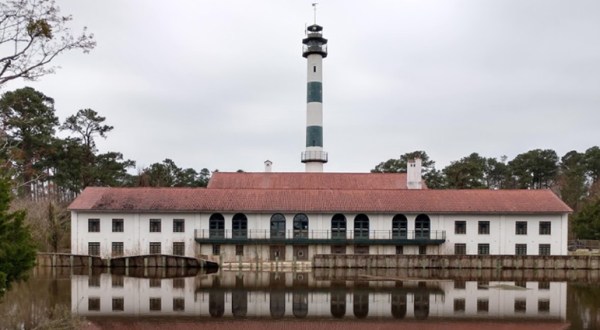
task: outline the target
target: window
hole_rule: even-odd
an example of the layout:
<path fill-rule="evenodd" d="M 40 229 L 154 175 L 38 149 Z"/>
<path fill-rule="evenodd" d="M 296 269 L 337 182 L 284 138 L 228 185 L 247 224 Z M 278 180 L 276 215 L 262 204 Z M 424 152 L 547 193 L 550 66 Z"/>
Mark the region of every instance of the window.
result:
<path fill-rule="evenodd" d="M 270 222 L 270 237 L 273 238 L 285 238 L 286 234 L 286 219 L 284 215 L 279 213 L 275 213 L 277 214 L 272 215 Z"/>
<path fill-rule="evenodd" d="M 88 232 L 100 232 L 100 219 L 88 219 Z"/>
<path fill-rule="evenodd" d="M 100 243 L 98 242 L 89 242 L 88 245 L 88 255 L 93 256 L 100 256 Z"/>
<path fill-rule="evenodd" d="M 162 280 L 159 278 L 150 278 L 149 281 L 149 287 L 152 288 L 161 288 L 161 286 Z"/>
<path fill-rule="evenodd" d="M 185 299 L 183 298 L 173 298 L 173 311 L 184 311 L 185 309 Z"/>
<path fill-rule="evenodd" d="M 149 254 L 161 254 L 161 243 L 159 242 L 150 242 L 149 245 Z"/>
<path fill-rule="evenodd" d="M 455 298 L 454 301 L 454 311 L 455 313 L 460 312 L 465 312 L 465 305 L 466 307 L 465 299 L 463 298 Z"/>
<path fill-rule="evenodd" d="M 516 244 L 515 247 L 515 255 L 522 256 L 527 255 L 527 244 Z"/>
<path fill-rule="evenodd" d="M 331 254 L 346 254 L 346 246 L 344 245 L 332 245 L 331 248 Z"/>
<path fill-rule="evenodd" d="M 517 221 L 516 224 L 515 231 L 516 235 L 527 235 L 527 222 L 521 221 Z"/>
<path fill-rule="evenodd" d="M 478 255 L 489 255 L 490 253 L 489 244 L 485 243 L 481 243 L 479 244 L 478 245 Z"/>
<path fill-rule="evenodd" d="M 149 225 L 149 231 L 152 232 L 161 232 L 161 219 L 150 219 Z"/>
<path fill-rule="evenodd" d="M 244 246 L 242 245 L 236 245 L 235 249 L 236 253 L 236 256 L 243 256 L 244 254 Z"/>
<path fill-rule="evenodd" d="M 185 278 L 173 278 L 172 283 L 174 289 L 184 289 L 185 287 Z"/>
<path fill-rule="evenodd" d="M 457 255 L 466 255 L 466 244 L 462 243 L 456 243 L 454 246 L 454 254 Z"/>
<path fill-rule="evenodd" d="M 479 221 L 478 224 L 478 233 L 481 235 L 489 235 L 490 231 L 490 222 L 488 221 Z"/>
<path fill-rule="evenodd" d="M 463 280 L 454 280 L 454 288 L 455 290 L 458 289 L 464 290 L 466 287 L 466 282 Z"/>
<path fill-rule="evenodd" d="M 401 214 L 398 214 L 393 217 L 392 222 L 392 238 L 395 239 L 406 239 L 407 237 L 407 219 L 405 215 Z"/>
<path fill-rule="evenodd" d="M 174 219 L 173 222 L 173 232 L 176 232 L 181 233 L 185 232 L 185 220 L 183 219 Z"/>
<path fill-rule="evenodd" d="M 541 313 L 548 313 L 550 310 L 550 303 L 549 299 L 539 299 L 538 302 L 538 312 Z"/>
<path fill-rule="evenodd" d="M 309 226 L 308 217 L 304 214 L 296 214 L 293 219 L 293 237 L 296 238 L 308 238 L 308 230 Z"/>
<path fill-rule="evenodd" d="M 466 234 L 466 221 L 455 221 L 455 234 Z"/>
<path fill-rule="evenodd" d="M 88 300 L 88 311 L 100 311 L 100 298 L 98 297 L 89 297 Z"/>
<path fill-rule="evenodd" d="M 149 298 L 149 310 L 152 311 L 160 311 L 161 309 L 161 298 Z"/>
<path fill-rule="evenodd" d="M 123 242 L 112 242 L 112 250 L 111 254 L 113 257 L 122 256 L 123 256 L 124 252 L 124 247 Z"/>
<path fill-rule="evenodd" d="M 88 287 L 100 287 L 100 275 L 89 275 L 88 280 Z"/>
<path fill-rule="evenodd" d="M 115 288 L 122 288 L 124 285 L 124 276 L 118 275 L 114 275 L 114 273 L 111 277 L 112 287 Z"/>
<path fill-rule="evenodd" d="M 340 214 L 336 214 L 332 217 L 331 224 L 331 237 L 334 239 L 345 239 L 346 237 L 346 219 L 344 215 Z"/>
<path fill-rule="evenodd" d="M 549 244 L 539 244 L 539 255 L 546 256 L 550 255 L 551 253 L 551 245 Z"/>
<path fill-rule="evenodd" d="M 212 254 L 215 255 L 219 255 L 220 253 L 220 245 L 216 244 L 215 243 L 212 247 Z"/>
<path fill-rule="evenodd" d="M 539 225 L 539 235 L 551 235 L 551 222 L 547 221 L 541 221 Z"/>
<path fill-rule="evenodd" d="M 209 237 L 212 238 L 224 238 L 225 234 L 224 227 L 224 217 L 220 214 L 219 213 L 215 213 L 210 216 L 209 221 Z"/>
<path fill-rule="evenodd" d="M 172 251 L 173 255 L 184 256 L 185 254 L 185 243 L 183 242 L 173 242 L 173 247 Z"/>
<path fill-rule="evenodd" d="M 430 237 L 430 219 L 427 215 L 423 214 L 421 214 L 416 217 L 415 222 L 415 239 L 429 239 Z"/>
<path fill-rule="evenodd" d="M 317 73 L 316 72 L 316 66 L 313 66 L 313 72 Z"/>
<path fill-rule="evenodd" d="M 545 281 L 541 281 L 539 282 L 538 283 L 538 290 L 549 290 L 550 288 L 550 282 Z"/>
<path fill-rule="evenodd" d="M 477 302 L 477 312 L 480 313 L 487 313 L 489 310 L 489 300 L 487 299 L 478 299 Z"/>
<path fill-rule="evenodd" d="M 515 313 L 525 313 L 526 311 L 526 300 L 521 298 L 517 299 L 515 299 L 514 304 L 514 309 Z"/>
<path fill-rule="evenodd" d="M 355 217 L 354 222 L 354 238 L 357 239 L 368 239 L 369 237 L 369 219 L 367 215 L 363 214 L 359 214 Z"/>
<path fill-rule="evenodd" d="M 397 245 L 396 248 L 396 254 L 398 255 L 402 255 L 404 254 L 403 247 L 402 245 Z"/>
<path fill-rule="evenodd" d="M 235 238 L 247 238 L 248 236 L 247 225 L 247 218 L 244 214 L 238 213 L 233 216 L 232 221 L 232 237 Z"/>
<path fill-rule="evenodd" d="M 419 247 L 419 255 L 426 255 L 427 253 L 427 246 L 423 245 L 422 245 L 420 246 Z"/>
<path fill-rule="evenodd" d="M 112 232 L 123 232 L 124 230 L 124 226 L 123 219 L 112 219 Z"/>
<path fill-rule="evenodd" d="M 369 254 L 369 246 L 367 245 L 355 245 L 354 248 L 354 254 Z"/>
<path fill-rule="evenodd" d="M 124 298 L 120 297 L 122 298 L 112 298 L 112 311 L 124 311 Z"/>

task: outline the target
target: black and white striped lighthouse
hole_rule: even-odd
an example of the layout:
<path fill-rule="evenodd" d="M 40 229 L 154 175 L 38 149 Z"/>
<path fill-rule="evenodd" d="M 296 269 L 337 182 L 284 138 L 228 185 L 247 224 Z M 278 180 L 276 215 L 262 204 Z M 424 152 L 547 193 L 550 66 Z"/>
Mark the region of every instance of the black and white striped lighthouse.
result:
<path fill-rule="evenodd" d="M 322 66 L 323 60 L 327 55 L 327 39 L 323 38 L 322 32 L 323 28 L 316 24 L 316 18 L 314 24 L 307 27 L 306 33 L 307 37 L 302 40 L 303 44 L 303 55 L 307 60 L 307 113 L 306 136 L 306 151 L 302 152 L 301 156 L 301 160 L 305 165 L 305 172 L 323 172 L 323 164 L 328 161 L 328 157 L 327 152 L 323 151 L 323 109 L 322 100 L 323 96 L 322 89 Z"/>

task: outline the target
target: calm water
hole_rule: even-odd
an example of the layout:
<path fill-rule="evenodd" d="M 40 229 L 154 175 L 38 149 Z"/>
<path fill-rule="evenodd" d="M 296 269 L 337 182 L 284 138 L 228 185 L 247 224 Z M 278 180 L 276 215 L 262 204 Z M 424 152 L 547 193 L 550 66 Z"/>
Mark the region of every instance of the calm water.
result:
<path fill-rule="evenodd" d="M 415 270 L 359 271 L 351 272 L 320 270 L 311 273 L 223 272 L 179 277 L 175 274 L 127 274 L 132 276 L 95 272 L 43 268 L 34 270 L 28 281 L 15 284 L 0 300 L 0 328 L 33 328 L 46 321 L 51 314 L 72 313 L 89 320 L 87 328 L 163 328 L 167 326 L 179 329 L 203 327 L 218 328 L 275 329 L 284 327 L 288 329 L 362 329 L 366 326 L 375 329 L 401 328 L 406 329 L 600 329 L 600 286 L 597 273 L 553 272 L 542 273 L 479 271 L 448 272 Z"/>

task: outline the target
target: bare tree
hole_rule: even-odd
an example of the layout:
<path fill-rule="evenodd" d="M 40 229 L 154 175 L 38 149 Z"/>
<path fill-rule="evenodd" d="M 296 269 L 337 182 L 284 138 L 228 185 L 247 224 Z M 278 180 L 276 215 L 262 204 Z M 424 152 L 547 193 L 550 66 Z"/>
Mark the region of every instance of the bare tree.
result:
<path fill-rule="evenodd" d="M 88 34 L 85 26 L 79 35 L 74 36 L 68 26 L 73 17 L 69 15 L 63 17 L 60 13 L 60 8 L 56 5 L 54 0 L 10 0 L 0 2 L 0 88 L 8 81 L 19 78 L 27 80 L 34 80 L 39 77 L 54 72 L 57 66 L 48 65 L 58 55 L 71 49 L 81 49 L 85 54 L 95 47 L 96 43 L 93 39 L 93 34 Z"/>

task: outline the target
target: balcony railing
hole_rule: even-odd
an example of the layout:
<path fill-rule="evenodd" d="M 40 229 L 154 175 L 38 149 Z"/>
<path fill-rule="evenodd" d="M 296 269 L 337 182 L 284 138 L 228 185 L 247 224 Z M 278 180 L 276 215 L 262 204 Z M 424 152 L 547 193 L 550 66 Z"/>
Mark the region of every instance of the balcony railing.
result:
<path fill-rule="evenodd" d="M 445 240 L 445 231 L 417 230 L 418 231 L 376 230 L 372 231 L 356 230 L 343 230 L 339 229 L 333 230 L 271 230 L 267 229 L 237 230 L 223 230 L 197 229 L 195 232 L 195 238 L 198 243 L 227 244 L 248 244 L 252 243 L 259 244 L 281 243 L 282 244 L 373 244 L 396 245 L 423 244 L 442 244 Z"/>

